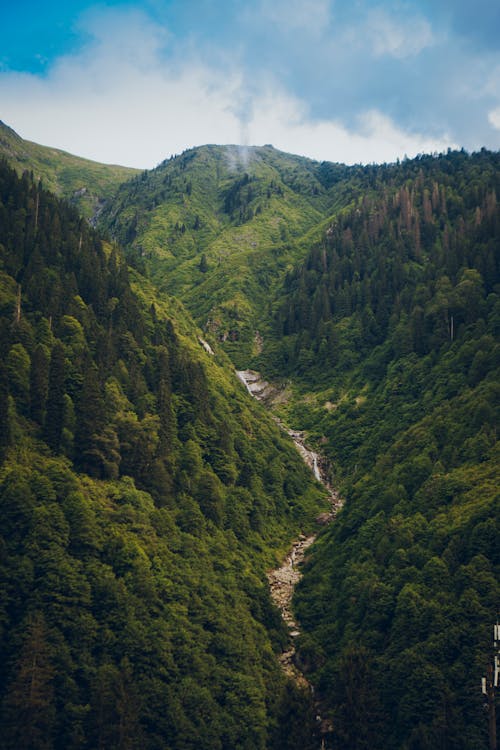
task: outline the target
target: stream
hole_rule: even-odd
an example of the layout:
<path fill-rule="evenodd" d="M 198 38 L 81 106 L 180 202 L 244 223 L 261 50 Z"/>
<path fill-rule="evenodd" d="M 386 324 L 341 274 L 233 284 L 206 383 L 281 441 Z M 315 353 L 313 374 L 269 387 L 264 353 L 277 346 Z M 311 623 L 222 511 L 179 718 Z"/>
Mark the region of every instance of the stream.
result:
<path fill-rule="evenodd" d="M 305 676 L 295 664 L 295 648 L 294 641 L 300 633 L 300 628 L 294 617 L 292 609 L 292 601 L 295 588 L 302 576 L 300 568 L 307 550 L 314 543 L 317 534 L 308 536 L 300 535 L 279 568 L 269 571 L 267 575 L 272 599 L 280 611 L 289 631 L 290 643 L 287 649 L 280 655 L 279 660 L 285 673 L 298 685 L 312 690 L 312 687 Z M 290 435 L 298 451 L 315 476 L 316 480 L 322 483 L 329 493 L 330 510 L 321 514 L 316 519 L 319 525 L 326 525 L 334 519 L 342 504 L 342 500 L 330 480 L 327 463 L 322 456 L 309 448 L 305 443 L 304 432 L 288 429 L 278 418 L 274 417 L 279 426 Z M 245 370 L 235 373 L 251 395 L 267 405 L 271 405 L 278 391 L 275 386 L 262 379 L 260 373 L 250 370 Z"/>

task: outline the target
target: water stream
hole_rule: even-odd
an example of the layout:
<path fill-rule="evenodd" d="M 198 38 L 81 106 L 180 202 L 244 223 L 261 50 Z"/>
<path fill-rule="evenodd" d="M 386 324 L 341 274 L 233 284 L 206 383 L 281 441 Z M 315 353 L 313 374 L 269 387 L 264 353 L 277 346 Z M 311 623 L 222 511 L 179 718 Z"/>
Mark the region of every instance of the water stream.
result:
<path fill-rule="evenodd" d="M 291 549 L 279 568 L 269 571 L 267 575 L 272 599 L 278 607 L 289 630 L 290 638 L 289 647 L 278 657 L 286 674 L 298 684 L 305 687 L 311 687 L 305 676 L 297 667 L 294 659 L 296 651 L 293 640 L 300 634 L 300 628 L 293 615 L 292 602 L 295 587 L 302 576 L 300 566 L 304 559 L 307 549 L 315 542 L 316 534 L 308 536 L 301 535 L 293 544 Z M 309 448 L 305 443 L 304 432 L 288 429 L 279 419 L 274 417 L 280 427 L 290 435 L 297 449 L 317 480 L 323 484 L 328 491 L 330 502 L 330 510 L 320 515 L 317 519 L 319 525 L 324 525 L 331 522 L 342 505 L 342 500 L 330 480 L 327 463 L 322 456 Z M 259 373 L 251 370 L 237 371 L 238 377 L 253 397 L 268 404 L 276 392 L 276 387 L 264 380 Z"/>

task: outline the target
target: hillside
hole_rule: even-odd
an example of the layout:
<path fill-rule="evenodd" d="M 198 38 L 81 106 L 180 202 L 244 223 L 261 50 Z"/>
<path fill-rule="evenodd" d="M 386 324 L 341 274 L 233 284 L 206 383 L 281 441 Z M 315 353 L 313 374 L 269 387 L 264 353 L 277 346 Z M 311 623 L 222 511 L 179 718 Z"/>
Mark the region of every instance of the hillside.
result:
<path fill-rule="evenodd" d="M 262 352 L 261 368 L 293 383 L 294 393 L 283 414 L 295 427 L 309 430 L 328 456 L 347 502 L 337 520 L 315 546 L 296 599 L 297 612 L 304 629 L 298 650 L 333 721 L 331 748 L 467 748 L 487 746 L 487 725 L 479 684 L 492 658 L 491 634 L 499 606 L 500 473 L 497 429 L 500 419 L 500 205 L 500 155 L 484 152 L 470 156 L 463 153 L 426 157 L 375 172 L 376 182 L 353 206 L 340 211 L 302 262 L 287 275 L 276 304 L 274 341 Z"/>
<path fill-rule="evenodd" d="M 112 196 L 120 183 L 133 177 L 139 171 L 132 168 L 102 164 L 78 157 L 57 149 L 44 146 L 22 139 L 15 131 L 0 121 L 0 154 L 17 172 L 20 177 L 25 170 L 32 172 L 35 180 L 42 180 L 43 186 L 76 206 L 80 213 L 91 220 L 102 207 L 103 202 Z"/>
<path fill-rule="evenodd" d="M 318 746 L 306 698 L 284 682 L 275 657 L 285 636 L 265 584 L 265 573 L 296 533 L 308 529 L 323 500 L 290 445 L 263 408 L 251 402 L 234 377 L 233 366 L 258 369 L 278 388 L 275 409 L 286 425 L 302 431 L 323 455 L 345 504 L 334 523 L 323 530 L 308 554 L 294 605 L 301 626 L 296 651 L 330 731 L 323 738 L 329 750 L 468 750 L 487 746 L 487 722 L 479 682 L 492 658 L 491 632 L 500 603 L 498 426 L 500 415 L 500 153 L 456 151 L 385 165 L 347 167 L 285 154 L 272 147 L 201 146 L 122 183 L 108 198 L 99 218 L 106 242 L 71 210 L 24 177 L 20 181 L 5 167 L 1 209 L 0 343 L 8 355 L 0 370 L 0 407 L 4 461 L 0 474 L 5 501 L 5 607 L 0 618 L 8 670 L 2 686 L 9 748 L 20 746 L 14 728 L 26 693 L 27 665 L 34 652 L 49 664 L 41 679 L 51 699 L 23 725 L 48 727 L 57 747 L 131 746 L 186 748 L 311 749 Z M 56 576 L 54 561 L 65 560 L 66 579 Z M 72 582 L 79 579 L 86 594 L 78 600 Z M 70 725 L 78 727 L 83 742 L 71 737 Z M 215 350 L 211 356 L 200 343 L 201 337 Z M 134 739 L 115 741 L 121 730 Z M 83 652 L 74 645 L 83 632 Z"/>
<path fill-rule="evenodd" d="M 324 500 L 289 439 L 247 394 L 223 354 L 209 355 L 198 341 L 199 332 L 179 303 L 155 295 L 154 305 L 148 298 L 150 290 L 136 273 L 132 281 L 118 247 L 107 244 L 74 210 L 35 183 L 0 164 L 0 346 L 5 355 L 0 365 L 0 593 L 0 651 L 3 668 L 0 680 L 0 748 L 221 748 L 284 748 L 304 748 L 303 731 L 309 724 L 306 698 L 287 684 L 275 656 L 287 637 L 269 595 L 265 572 L 283 553 L 293 536 L 310 527 Z M 282 730 L 291 704 L 296 712 L 296 730 Z"/>
<path fill-rule="evenodd" d="M 498 610 L 499 471 L 496 426 L 499 421 L 500 354 L 499 341 L 500 155 L 483 150 L 471 156 L 462 151 L 386 165 L 347 168 L 290 156 L 268 147 L 241 152 L 234 148 L 206 147 L 192 150 L 123 186 L 103 214 L 104 225 L 124 243 L 132 260 L 149 274 L 154 284 L 180 296 L 201 325 L 221 343 L 239 367 L 252 366 L 286 386 L 279 415 L 294 428 L 306 430 L 327 456 L 346 500 L 339 518 L 314 547 L 295 603 L 303 628 L 298 654 L 334 727 L 328 742 L 332 748 L 467 748 L 485 745 L 487 729 L 478 685 L 489 659 L 489 635 Z"/>
<path fill-rule="evenodd" d="M 181 298 L 201 327 L 216 336 L 237 363 L 243 366 L 259 349 L 257 332 L 265 330 L 269 314 L 269 304 L 286 270 L 306 252 L 311 232 L 318 236 L 322 223 L 336 205 L 343 204 L 358 187 L 358 169 L 323 164 L 277 151 L 271 146 L 254 148 L 203 146 L 162 163 L 156 169 L 142 174 L 120 187 L 115 199 L 107 204 L 101 216 L 101 225 L 126 248 L 129 258 L 147 272 L 157 287 Z M 352 178 L 346 193 L 340 184 L 348 173 Z"/>

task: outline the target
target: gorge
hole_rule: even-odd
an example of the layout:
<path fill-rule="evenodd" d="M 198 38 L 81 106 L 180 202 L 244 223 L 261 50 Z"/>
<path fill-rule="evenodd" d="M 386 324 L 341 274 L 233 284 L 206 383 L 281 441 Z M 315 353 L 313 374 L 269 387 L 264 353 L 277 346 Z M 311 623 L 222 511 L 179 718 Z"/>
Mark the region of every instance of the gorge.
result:
<path fill-rule="evenodd" d="M 500 420 L 500 154 L 456 151 L 389 164 L 347 167 L 283 153 L 271 147 L 250 148 L 244 165 L 224 146 L 199 146 L 143 172 L 97 165 L 28 143 L 1 124 L 0 215 L 0 461 L 0 653 L 5 669 L 0 678 L 1 749 L 128 750 L 318 750 L 322 740 L 328 750 L 470 750 L 489 741 L 479 682 L 491 660 L 491 631 L 499 603 L 499 472 L 497 426 Z M 315 717 L 318 704 L 325 724 L 319 733 Z"/>

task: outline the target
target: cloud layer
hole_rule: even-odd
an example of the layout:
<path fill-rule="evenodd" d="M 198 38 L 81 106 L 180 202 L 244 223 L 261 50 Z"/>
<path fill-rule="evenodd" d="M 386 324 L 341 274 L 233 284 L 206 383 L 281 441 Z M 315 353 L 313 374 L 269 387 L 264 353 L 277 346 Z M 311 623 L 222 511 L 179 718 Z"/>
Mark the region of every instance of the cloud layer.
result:
<path fill-rule="evenodd" d="M 168 155 L 202 143 L 273 143 L 277 148 L 317 158 L 351 163 L 381 161 L 459 146 L 471 149 L 483 146 L 500 147 L 500 56 L 490 42 L 485 52 L 477 50 L 478 29 L 471 44 L 461 30 L 457 37 L 441 19 L 431 19 L 412 6 L 356 2 L 356 22 L 330 0 L 257 0 L 251 3 L 231 5 L 226 17 L 210 16 L 189 28 L 180 5 L 164 5 L 161 0 L 152 1 L 148 9 L 121 7 L 89 10 L 81 16 L 77 31 L 80 44 L 71 52 L 50 60 L 42 74 L 10 70 L 0 73 L 0 117 L 25 137 L 101 161 L 151 168 Z"/>

